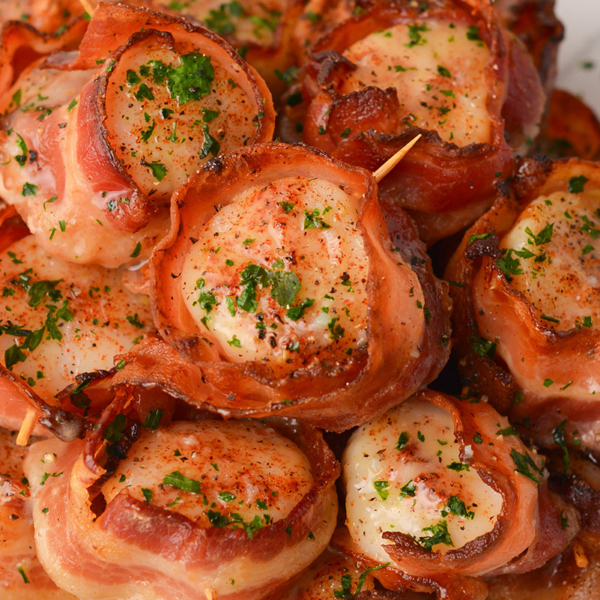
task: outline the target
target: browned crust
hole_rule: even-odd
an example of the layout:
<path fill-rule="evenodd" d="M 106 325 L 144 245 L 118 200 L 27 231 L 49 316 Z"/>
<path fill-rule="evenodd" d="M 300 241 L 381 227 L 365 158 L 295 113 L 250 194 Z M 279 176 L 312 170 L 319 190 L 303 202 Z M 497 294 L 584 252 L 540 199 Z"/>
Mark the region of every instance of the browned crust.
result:
<path fill-rule="evenodd" d="M 447 320 L 448 306 L 444 287 L 432 275 L 429 261 L 409 219 L 404 215 L 398 234 L 391 237 L 400 242 L 400 254 L 419 276 L 431 317 L 420 345 L 422 351 L 418 359 L 406 357 L 408 350 L 401 342 L 402 328 L 395 322 L 399 315 L 387 300 L 393 295 L 386 278 L 389 270 L 399 268 L 385 257 L 390 238 L 376 199 L 375 182 L 367 172 L 329 159 L 317 150 L 273 144 L 252 147 L 213 161 L 189 180 L 172 198 L 172 230 L 153 252 L 150 271 L 154 317 L 163 338 L 175 347 L 184 359 L 196 364 L 215 392 L 209 400 L 197 397 L 193 390 L 188 393 L 189 401 L 195 404 L 210 402 L 214 410 L 233 416 L 261 417 L 272 414 L 296 417 L 333 431 L 342 431 L 385 411 L 434 378 L 446 362 L 449 353 Z M 382 260 L 371 259 L 367 287 L 370 299 L 368 323 L 370 344 L 368 351 L 356 352 L 348 361 L 348 366 L 335 376 L 317 371 L 285 379 L 261 365 L 252 362 L 236 365 L 227 362 L 201 340 L 202 334 L 182 303 L 177 282 L 186 253 L 193 243 L 195 231 L 212 217 L 215 205 L 226 205 L 235 195 L 235 190 L 270 182 L 273 172 L 277 178 L 302 174 L 323 176 L 363 197 L 358 227 L 369 254 Z"/>

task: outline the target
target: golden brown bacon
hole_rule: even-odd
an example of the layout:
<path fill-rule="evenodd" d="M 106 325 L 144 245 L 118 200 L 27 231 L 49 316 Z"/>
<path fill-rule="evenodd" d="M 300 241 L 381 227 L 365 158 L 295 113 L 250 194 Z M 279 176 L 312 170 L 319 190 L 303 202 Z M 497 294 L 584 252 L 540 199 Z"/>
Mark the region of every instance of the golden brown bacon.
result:
<path fill-rule="evenodd" d="M 0 53 L 0 113 L 6 113 L 22 104 L 23 98 L 18 95 L 14 98 L 2 97 L 26 68 L 39 59 L 56 51 L 69 51 L 76 50 L 87 28 L 87 21 L 83 18 L 78 18 L 59 34 L 42 33 L 26 23 L 14 21 L 6 24 L 2 30 Z"/>
<path fill-rule="evenodd" d="M 408 217 L 398 219 L 389 235 L 377 202 L 375 181 L 368 172 L 341 164 L 313 150 L 274 144 L 257 146 L 213 161 L 189 180 L 174 196 L 172 207 L 173 230 L 156 249 L 151 260 L 151 281 L 155 320 L 163 337 L 189 362 L 198 366 L 205 382 L 212 388 L 206 401 L 222 414 L 258 417 L 274 413 L 293 416 L 334 431 L 343 431 L 390 407 L 435 377 L 448 358 L 446 289 L 432 275 L 426 254 Z M 203 403 L 192 386 L 187 395 L 191 403 Z"/>
<path fill-rule="evenodd" d="M 441 598 L 486 598 L 487 588 L 481 577 L 493 574 L 524 573 L 537 568 L 564 549 L 578 531 L 577 513 L 547 489 L 545 470 L 539 456 L 527 449 L 506 421 L 488 404 L 457 400 L 426 390 L 385 415 L 360 427 L 350 439 L 343 459 L 348 530 L 335 535 L 334 544 L 367 566 L 387 566 L 371 573 L 389 589 L 408 587 L 417 591 L 436 591 Z"/>
<path fill-rule="evenodd" d="M 0 100 L 0 107 L 8 111 L 0 138 L 0 150 L 5 159 L 0 176 L 0 190 L 6 202 L 14 204 L 42 245 L 51 253 L 74 262 L 91 262 L 113 267 L 143 259 L 168 226 L 167 203 L 174 188 L 209 157 L 258 141 L 269 140 L 273 133 L 274 113 L 269 90 L 257 74 L 223 40 L 206 29 L 178 18 L 123 5 L 100 4 L 76 55 L 55 54 L 29 65 Z"/>
<path fill-rule="evenodd" d="M 425 137 L 382 183 L 380 193 L 385 212 L 393 212 L 395 206 L 406 208 L 417 221 L 422 237 L 430 242 L 452 233 L 469 223 L 492 202 L 494 181 L 512 171 L 511 149 L 524 146 L 527 138 L 536 137 L 544 102 L 544 95 L 532 61 L 521 46 L 498 27 L 493 9 L 482 4 L 476 9 L 461 1 L 439 0 L 423 12 L 413 3 L 397 3 L 363 12 L 328 32 L 315 43 L 302 90 L 303 98 L 307 106 L 303 129 L 304 141 L 348 162 L 372 169 L 379 166 L 419 132 Z M 461 63 L 470 65 L 463 72 Z"/>
<path fill-rule="evenodd" d="M 168 403 L 156 410 L 152 392 L 143 394 L 142 404 L 135 404 L 136 389 L 121 387 L 85 442 L 77 441 L 67 445 L 45 441 L 32 446 L 25 470 L 30 481 L 40 560 L 59 585 L 83 595 L 115 599 L 126 597 L 187 599 L 274 597 L 283 584 L 306 567 L 325 549 L 336 523 L 337 501 L 334 484 L 340 468 L 317 429 L 281 418 L 266 422 L 205 420 L 193 421 L 172 420 Z M 42 464 L 40 458 L 55 455 L 51 466 Z"/>
<path fill-rule="evenodd" d="M 474 390 L 484 393 L 499 411 L 510 416 L 541 444 L 551 447 L 563 442 L 598 451 L 600 372 L 600 327 L 599 265 L 600 205 L 597 198 L 600 176 L 597 164 L 573 159 L 554 162 L 528 160 L 522 163 L 514 185 L 518 201 L 508 195 L 499 197 L 494 207 L 467 232 L 446 273 L 447 278 L 457 283 L 451 288 L 455 303 L 454 318 L 457 350 L 460 357 L 459 366 Z"/>

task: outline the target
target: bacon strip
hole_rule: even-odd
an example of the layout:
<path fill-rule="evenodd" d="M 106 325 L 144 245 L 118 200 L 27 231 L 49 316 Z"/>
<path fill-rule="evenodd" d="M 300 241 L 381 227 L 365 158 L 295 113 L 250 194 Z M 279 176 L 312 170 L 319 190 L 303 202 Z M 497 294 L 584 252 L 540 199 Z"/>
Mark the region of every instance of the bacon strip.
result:
<path fill-rule="evenodd" d="M 34 530 L 28 502 L 29 490 L 27 483 L 23 476 L 23 461 L 26 450 L 15 446 L 14 439 L 16 434 L 0 429 L 0 509 L 0 592 L 3 598 L 14 600 L 27 600 L 34 593 L 36 600 L 74 600 L 74 596 L 57 588 L 41 566 L 36 555 L 34 539 Z"/>
<path fill-rule="evenodd" d="M 552 91 L 556 74 L 556 64 L 558 47 L 564 36 L 564 27 L 554 13 L 555 0 L 498 0 L 495 4 L 495 9 L 502 25 L 515 34 L 526 47 L 533 59 L 540 75 L 544 88 L 548 94 Z"/>
<path fill-rule="evenodd" d="M 68 51 L 76 50 L 87 28 L 88 21 L 81 17 L 76 19 L 59 34 L 42 33 L 27 23 L 20 21 L 13 21 L 6 23 L 2 30 L 0 52 L 0 97 L 8 90 L 26 68 L 39 59 L 46 56 L 55 51 Z M 0 98 L 0 112 L 4 113 L 8 108 L 15 108 L 13 98 Z"/>
<path fill-rule="evenodd" d="M 156 249 L 151 262 L 151 280 L 155 319 L 161 334 L 187 360 L 198 365 L 206 381 L 214 390 L 209 401 L 215 410 L 227 415 L 260 417 L 274 413 L 301 418 L 310 423 L 335 431 L 343 431 L 390 407 L 435 377 L 447 359 L 448 354 L 446 317 L 448 308 L 443 287 L 431 274 L 428 260 L 407 216 L 399 218 L 389 236 L 375 197 L 375 185 L 371 176 L 363 171 L 328 159 L 315 151 L 278 145 L 262 145 L 215 161 L 189 180 L 175 195 L 172 206 L 173 229 Z M 203 341 L 206 329 L 195 320 L 183 303 L 180 277 L 186 257 L 217 206 L 225 207 L 246 189 L 262 186 L 267 190 L 278 181 L 297 175 L 333 183 L 361 202 L 356 234 L 367 249 L 368 275 L 365 281 L 368 297 L 368 348 L 347 356 L 334 371 L 317 367 L 283 376 L 261 361 L 236 363 L 229 362 L 212 346 Z M 401 309 L 388 301 L 402 290 L 412 290 L 414 294 Z M 190 403 L 200 404 L 191 388 L 188 393 Z M 390 237 L 398 246 L 398 254 L 390 250 Z M 310 362 L 311 355 L 304 357 L 300 349 L 300 360 Z"/>
<path fill-rule="evenodd" d="M 548 489 L 544 475 L 539 485 L 517 471 L 517 465 L 511 454 L 515 451 L 524 454 L 527 450 L 518 437 L 502 437 L 500 443 L 497 432 L 499 416 L 491 406 L 483 402 L 473 404 L 427 390 L 417 394 L 413 399 L 419 402 L 428 402 L 450 412 L 454 425 L 454 434 L 460 445 L 460 460 L 476 471 L 484 482 L 502 496 L 502 507 L 492 530 L 457 549 L 448 549 L 444 554 L 426 550 L 409 535 L 400 532 L 383 531 L 382 542 L 390 541 L 391 545 L 381 544 L 391 559 L 391 565 L 372 573 L 387 589 L 401 589 L 406 586 L 416 591 L 436 592 L 439 598 L 487 598 L 487 586 L 480 577 L 511 573 L 525 573 L 537 568 L 562 551 L 577 533 L 578 521 L 576 512 Z M 359 548 L 361 539 L 352 539 L 348 531 L 339 531 L 334 538 L 334 545 L 365 565 L 374 566 L 381 564 Z M 395 441 L 387 438 L 382 441 L 382 448 L 387 452 Z M 569 530 L 561 529 L 561 516 L 569 519 Z"/>
<path fill-rule="evenodd" d="M 244 597 L 257 600 L 277 593 L 286 580 L 296 574 L 325 548 L 335 525 L 337 505 L 334 483 L 339 473 L 339 466 L 317 429 L 291 421 L 273 419 L 268 426 L 294 442 L 309 460 L 314 479 L 312 486 L 287 516 L 257 530 L 250 536 L 242 529 L 202 526 L 173 509 L 158 507 L 122 491 L 104 506 L 98 496 L 99 485 L 117 468 L 106 458 L 104 434 L 117 413 L 127 414 L 128 426 L 125 431 L 125 452 L 134 447 L 140 430 L 139 414 L 129 403 L 133 389 L 122 388 L 98 421 L 96 430 L 84 441 L 64 445 L 49 441 L 32 446 L 25 470 L 32 486 L 32 505 L 37 534 L 40 560 L 59 585 L 83 595 L 101 591 L 104 597 L 117 599 L 135 593 L 144 598 L 166 595 L 175 600 L 203 599 L 212 592 L 220 598 Z M 52 466 L 54 476 L 46 477 L 41 485 L 43 466 L 39 459 L 51 451 L 57 456 Z M 221 462 L 220 471 L 223 477 L 237 476 L 227 473 L 227 465 Z M 42 513 L 42 507 L 48 507 L 47 515 Z"/>
<path fill-rule="evenodd" d="M 468 230 L 446 271 L 446 277 L 460 286 L 450 288 L 453 297 L 456 344 L 462 374 L 468 378 L 472 389 L 489 397 L 491 403 L 501 412 L 523 426 L 525 431 L 544 446 L 556 447 L 553 432 L 565 419 L 564 436 L 567 443 L 573 443 L 592 450 L 598 450 L 598 431 L 600 420 L 600 405 L 591 392 L 598 383 L 600 352 L 600 334 L 596 329 L 578 326 L 564 332 L 554 329 L 552 323 L 541 318 L 532 304 L 524 295 L 513 289 L 496 261 L 500 257 L 499 240 L 511 229 L 522 209 L 538 197 L 557 192 L 567 193 L 571 178 L 581 175 L 587 178 L 586 190 L 599 186 L 598 166 L 574 159 L 554 162 L 527 160 L 522 163 L 514 186 L 519 203 L 509 194 L 499 197 L 493 208 Z M 487 334 L 499 346 L 495 356 L 478 345 L 482 328 L 488 330 Z M 552 386 L 554 380 L 571 384 Z"/>
<path fill-rule="evenodd" d="M 328 32 L 315 43 L 303 84 L 303 97 L 307 107 L 303 130 L 305 142 L 325 150 L 335 157 L 372 170 L 382 164 L 418 133 L 423 133 L 423 139 L 381 184 L 380 193 L 386 214 L 392 213 L 397 205 L 407 210 L 417 222 L 422 237 L 429 243 L 456 232 L 482 213 L 492 202 L 495 181 L 510 174 L 513 167 L 511 147 L 523 146 L 526 136 L 535 137 L 544 105 L 544 95 L 532 61 L 519 44 L 500 30 L 492 8 L 478 4 L 476 9 L 459 0 L 438 2 L 425 13 L 420 13 L 417 5 L 394 4 L 365 11 Z M 383 89 L 368 86 L 351 93 L 343 93 L 344 81 L 356 66 L 340 55 L 355 43 L 369 35 L 399 24 L 427 23 L 428 19 L 459 23 L 478 28 L 480 38 L 490 50 L 490 59 L 485 69 L 488 93 L 487 104 L 490 129 L 489 142 L 458 146 L 451 142 L 441 140 L 435 129 L 421 129 L 407 125 L 407 115 L 401 114 L 398 96 L 393 88 Z M 443 217 L 429 222 L 439 214 Z"/>

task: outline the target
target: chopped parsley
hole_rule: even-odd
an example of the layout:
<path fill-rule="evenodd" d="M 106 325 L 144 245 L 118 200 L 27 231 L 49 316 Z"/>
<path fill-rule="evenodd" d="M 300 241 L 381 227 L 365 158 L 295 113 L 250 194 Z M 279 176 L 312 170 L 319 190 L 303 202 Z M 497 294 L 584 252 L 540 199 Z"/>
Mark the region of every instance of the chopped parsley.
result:
<path fill-rule="evenodd" d="M 465 503 L 456 496 L 451 495 L 447 503 L 446 509 L 441 512 L 442 516 L 447 516 L 447 514 L 451 514 L 468 519 L 474 519 L 475 515 L 474 511 L 468 511 Z"/>
<path fill-rule="evenodd" d="M 187 492 L 197 494 L 201 494 L 201 483 L 196 480 L 188 478 L 179 471 L 174 471 L 163 478 L 163 485 L 168 485 Z"/>
<path fill-rule="evenodd" d="M 436 524 L 422 529 L 423 533 L 429 532 L 433 535 L 416 538 L 413 538 L 421 547 L 427 551 L 431 552 L 433 547 L 438 544 L 443 544 L 448 546 L 455 547 L 447 528 L 447 521 L 442 520 Z"/>
<path fill-rule="evenodd" d="M 527 451 L 523 454 L 519 453 L 513 448 L 510 453 L 512 459 L 516 467 L 515 471 L 530 479 L 539 485 L 542 482 L 538 478 L 531 470 L 543 477 L 543 467 L 541 470 Z"/>
<path fill-rule="evenodd" d="M 320 215 L 320 210 L 315 208 L 310 212 L 305 209 L 304 212 L 305 217 L 303 225 L 303 230 L 312 229 L 331 229 L 330 225 L 324 222 L 323 218 Z"/>
<path fill-rule="evenodd" d="M 400 451 L 404 449 L 406 446 L 409 440 L 409 433 L 405 431 L 404 431 L 400 433 L 397 444 L 396 443 L 395 449 Z"/>
<path fill-rule="evenodd" d="M 389 496 L 389 482 L 387 481 L 380 480 L 374 482 L 373 485 L 377 493 L 383 501 L 386 501 Z"/>
<path fill-rule="evenodd" d="M 580 193 L 584 191 L 585 184 L 590 180 L 583 175 L 570 178 L 568 185 L 569 192 L 575 194 Z"/>

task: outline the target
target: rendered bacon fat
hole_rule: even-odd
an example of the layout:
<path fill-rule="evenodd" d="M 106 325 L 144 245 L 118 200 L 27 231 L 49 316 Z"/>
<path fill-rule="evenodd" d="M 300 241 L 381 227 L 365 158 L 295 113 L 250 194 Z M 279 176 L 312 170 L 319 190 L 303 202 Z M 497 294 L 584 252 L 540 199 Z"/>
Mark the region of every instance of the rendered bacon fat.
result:
<path fill-rule="evenodd" d="M 510 173 L 512 168 L 511 147 L 522 147 L 527 136 L 533 139 L 537 134 L 544 101 L 544 95 L 532 61 L 510 35 L 501 32 L 491 6 L 474 9 L 465 2 L 448 0 L 431 3 L 427 11 L 422 12 L 416 4 L 406 3 L 382 6 L 366 11 L 336 27 L 316 42 L 298 102 L 304 99 L 308 106 L 303 126 L 304 141 L 348 162 L 375 170 L 419 132 L 425 137 L 381 184 L 380 195 L 386 214 L 398 206 L 408 209 L 419 225 L 421 236 L 431 243 L 471 222 L 491 204 L 495 180 Z"/>
<path fill-rule="evenodd" d="M 448 357 L 446 291 L 432 275 L 428 261 L 408 217 L 389 235 L 376 199 L 376 185 L 370 173 L 334 161 L 315 151 L 273 144 L 257 146 L 212 162 L 177 191 L 172 204 L 173 229 L 155 251 L 151 260 L 151 281 L 155 320 L 163 337 L 202 372 L 204 379 L 212 388 L 208 402 L 221 412 L 236 416 L 278 414 L 295 417 L 340 432 L 387 408 L 435 377 Z M 199 403 L 190 389 L 190 401 Z"/>
<path fill-rule="evenodd" d="M 218 421 L 172 421 L 168 403 L 147 412 L 148 405 L 131 403 L 136 392 L 118 394 L 101 417 L 98 426 L 85 442 L 76 441 L 67 446 L 45 441 L 32 446 L 25 470 L 31 483 L 39 558 L 58 584 L 80 596 L 107 599 L 168 597 L 174 600 L 203 600 L 209 597 L 263 599 L 312 562 L 327 545 L 336 523 L 337 501 L 334 484 L 340 468 L 317 430 L 294 422 Z M 52 452 L 57 457 L 47 478 L 40 458 Z M 145 395 L 151 406 L 155 400 L 150 393 Z"/>
<path fill-rule="evenodd" d="M 177 18 L 133 7 L 106 4 L 98 6 L 77 56 L 56 54 L 30 65 L 0 100 L 0 110 L 9 111 L 2 123 L 0 148 L 5 163 L 0 172 L 0 192 L 6 201 L 15 205 L 40 243 L 51 253 L 73 262 L 94 263 L 113 268 L 145 257 L 168 225 L 167 203 L 173 190 L 209 157 L 272 137 L 274 115 L 270 95 L 260 77 L 228 45 L 210 31 Z"/>
<path fill-rule="evenodd" d="M 597 451 L 600 431 L 600 406 L 597 399 L 600 389 L 600 178 L 597 165 L 576 160 L 554 162 L 524 161 L 514 185 L 519 202 L 509 197 L 501 197 L 492 209 L 468 231 L 447 272 L 447 277 L 465 287 L 453 288 L 456 305 L 455 324 L 458 351 L 462 359 L 459 364 L 474 389 L 486 394 L 498 409 L 526 428 L 541 443 L 550 447 L 565 442 Z"/>
<path fill-rule="evenodd" d="M 395 409 L 359 428 L 352 436 L 345 451 L 343 462 L 345 484 L 348 534 L 339 536 L 334 543 L 367 565 L 387 565 L 372 574 L 392 590 L 405 585 L 419 591 L 437 591 L 442 598 L 485 598 L 486 586 L 478 577 L 491 574 L 527 572 L 541 565 L 564 548 L 577 531 L 577 514 L 548 491 L 542 459 L 525 447 L 508 421 L 485 403 L 473 404 L 452 399 L 437 393 L 427 391 L 418 394 Z M 561 530 L 561 510 L 570 518 L 571 530 Z"/>
<path fill-rule="evenodd" d="M 16 434 L 0 428 L 0 593 L 5 600 L 29 600 L 33 596 L 38 600 L 75 600 L 75 597 L 57 588 L 42 568 L 36 555 L 33 524 L 28 502 L 29 494 L 27 482 L 23 474 L 23 461 L 27 451 L 15 445 L 14 441 Z"/>

